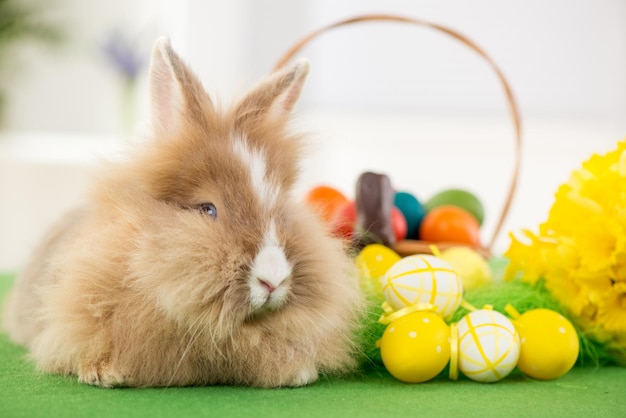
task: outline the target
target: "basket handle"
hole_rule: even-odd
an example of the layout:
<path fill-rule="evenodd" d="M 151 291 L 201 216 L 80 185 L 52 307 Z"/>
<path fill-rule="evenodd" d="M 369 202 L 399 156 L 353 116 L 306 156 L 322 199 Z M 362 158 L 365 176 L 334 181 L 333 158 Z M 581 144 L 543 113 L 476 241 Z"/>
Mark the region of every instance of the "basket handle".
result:
<path fill-rule="evenodd" d="M 490 56 L 475 43 L 465 36 L 454 30 L 438 24 L 414 18 L 399 15 L 379 14 L 366 14 L 338 21 L 322 27 L 301 38 L 280 58 L 275 66 L 274 71 L 282 67 L 287 63 L 301 50 L 314 39 L 326 32 L 336 28 L 357 23 L 377 21 L 397 22 L 427 27 L 448 35 L 464 44 L 483 58 L 495 73 L 503 88 L 508 105 L 509 112 L 513 123 L 515 140 L 513 172 L 501 213 L 486 250 L 486 254 L 490 254 L 496 240 L 510 209 L 518 181 L 521 159 L 521 121 L 517 104 L 511 88 L 503 73 Z M 398 244 L 403 253 L 428 251 L 428 244 L 417 241 L 407 241 Z"/>

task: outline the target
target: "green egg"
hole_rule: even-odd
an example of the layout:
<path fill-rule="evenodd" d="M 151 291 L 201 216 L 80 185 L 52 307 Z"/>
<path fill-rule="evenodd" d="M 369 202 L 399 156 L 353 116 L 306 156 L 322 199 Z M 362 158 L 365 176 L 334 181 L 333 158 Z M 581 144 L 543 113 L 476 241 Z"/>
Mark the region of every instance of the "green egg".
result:
<path fill-rule="evenodd" d="M 440 192 L 431 197 L 424 205 L 427 212 L 437 207 L 445 205 L 451 205 L 459 207 L 467 211 L 478 221 L 479 225 L 482 225 L 484 217 L 484 208 L 481 202 L 474 194 L 462 189 L 448 189 Z"/>

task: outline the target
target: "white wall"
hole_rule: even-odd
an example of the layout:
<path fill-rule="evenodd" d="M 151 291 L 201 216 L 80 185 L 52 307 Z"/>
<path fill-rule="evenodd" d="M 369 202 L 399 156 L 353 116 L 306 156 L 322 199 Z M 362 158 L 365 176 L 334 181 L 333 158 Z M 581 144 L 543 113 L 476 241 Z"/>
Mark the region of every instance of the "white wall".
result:
<path fill-rule="evenodd" d="M 310 1 L 306 26 L 312 29 L 327 22 L 367 11 L 383 11 L 405 14 L 445 25 L 466 35 L 487 51 L 510 79 L 524 112 L 530 115 L 626 118 L 626 3 L 622 0 L 527 0 L 523 1 L 497 0 L 453 1 L 388 1 L 382 8 L 380 1 L 339 2 L 331 0 Z M 495 79 L 482 61 L 454 40 L 430 30 L 386 24 L 370 24 L 334 32 L 316 42 L 309 54 L 316 66 L 310 95 L 315 102 L 348 105 L 360 104 L 369 107 L 416 107 L 421 110 L 447 112 L 451 109 L 489 111 L 502 109 L 502 100 L 498 93 Z"/>
<path fill-rule="evenodd" d="M 590 117 L 617 120 L 626 117 L 626 17 L 626 3 L 622 0 L 528 0 L 524 1 L 476 0 L 469 2 L 461 0 L 401 0 L 391 1 L 367 0 L 344 2 L 332 0 L 162 0 L 158 2 L 145 0 L 56 0 L 55 15 L 67 28 L 71 41 L 59 54 L 43 54 L 38 50 L 27 54 L 31 65 L 14 86 L 7 127 L 14 129 L 98 132 L 114 132 L 119 129 L 119 82 L 98 51 L 98 44 L 109 29 L 121 25 L 131 32 L 144 32 L 145 52 L 149 54 L 150 40 L 158 34 L 171 35 L 173 44 L 195 68 L 211 91 L 230 95 L 269 71 L 280 55 L 299 37 L 320 26 L 344 17 L 370 12 L 400 13 L 447 25 L 476 41 L 495 59 L 510 80 L 526 115 Z M 312 105 L 347 107 L 351 109 L 414 109 L 421 112 L 494 112 L 504 107 L 496 80 L 482 61 L 455 41 L 426 29 L 387 24 L 368 24 L 335 31 L 314 42 L 303 54 L 312 58 L 313 70 L 303 101 Z M 140 91 L 139 107 L 145 111 L 145 89 Z"/>

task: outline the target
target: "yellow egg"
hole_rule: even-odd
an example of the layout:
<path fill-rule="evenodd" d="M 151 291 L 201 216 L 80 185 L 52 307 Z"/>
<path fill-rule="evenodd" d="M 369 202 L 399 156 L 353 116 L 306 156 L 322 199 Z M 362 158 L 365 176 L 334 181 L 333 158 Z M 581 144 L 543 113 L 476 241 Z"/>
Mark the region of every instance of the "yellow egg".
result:
<path fill-rule="evenodd" d="M 535 309 L 526 312 L 514 321 L 520 338 L 521 346 L 518 367 L 521 371 L 532 378 L 545 380 L 559 377 L 566 373 L 575 365 L 579 352 L 579 340 L 575 328 L 566 318 L 554 311 L 547 309 Z"/>
<path fill-rule="evenodd" d="M 471 312 L 462 318 L 457 324 L 458 336 L 458 351 L 459 355 L 458 366 L 462 373 L 473 380 L 483 382 L 495 382 L 507 376 L 515 368 L 519 355 L 519 338 L 514 326 L 509 319 L 500 313 L 489 309 L 483 309 Z"/>
<path fill-rule="evenodd" d="M 440 316 L 430 311 L 416 311 L 403 316 L 388 325 L 380 341 L 381 357 L 386 368 L 396 379 L 409 383 L 415 383 L 424 382 L 431 379 L 437 375 L 444 369 L 450 358 L 450 329 Z"/>
<path fill-rule="evenodd" d="M 380 284 L 380 278 L 383 277 L 389 268 L 402 258 L 390 248 L 380 244 L 370 244 L 362 249 L 356 259 L 356 264 L 364 285 L 368 288 L 374 291 L 375 294 L 382 296 L 382 290 Z"/>
<path fill-rule="evenodd" d="M 397 310 L 416 304 L 430 304 L 437 307 L 437 312 L 446 320 L 450 318 L 461 304 L 463 289 L 461 279 L 455 270 L 445 261 L 437 257 L 429 255 L 413 255 L 404 258 L 395 263 L 381 279 L 382 289 L 386 300 L 390 306 Z"/>
<path fill-rule="evenodd" d="M 440 258 L 448 262 L 458 273 L 462 281 L 464 290 L 473 289 L 492 282 L 492 273 L 485 259 L 480 254 L 468 247 L 452 247 L 445 250 L 441 251 Z"/>

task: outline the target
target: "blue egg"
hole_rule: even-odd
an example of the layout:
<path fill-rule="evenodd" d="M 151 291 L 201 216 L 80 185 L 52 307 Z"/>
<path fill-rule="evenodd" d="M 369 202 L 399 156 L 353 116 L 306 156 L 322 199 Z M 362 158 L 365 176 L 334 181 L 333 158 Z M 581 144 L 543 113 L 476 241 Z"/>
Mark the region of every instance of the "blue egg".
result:
<path fill-rule="evenodd" d="M 418 235 L 419 227 L 425 215 L 426 211 L 424 207 L 414 195 L 406 192 L 396 192 L 394 199 L 394 205 L 402 212 L 406 219 L 407 223 L 407 239 L 418 239 Z"/>

